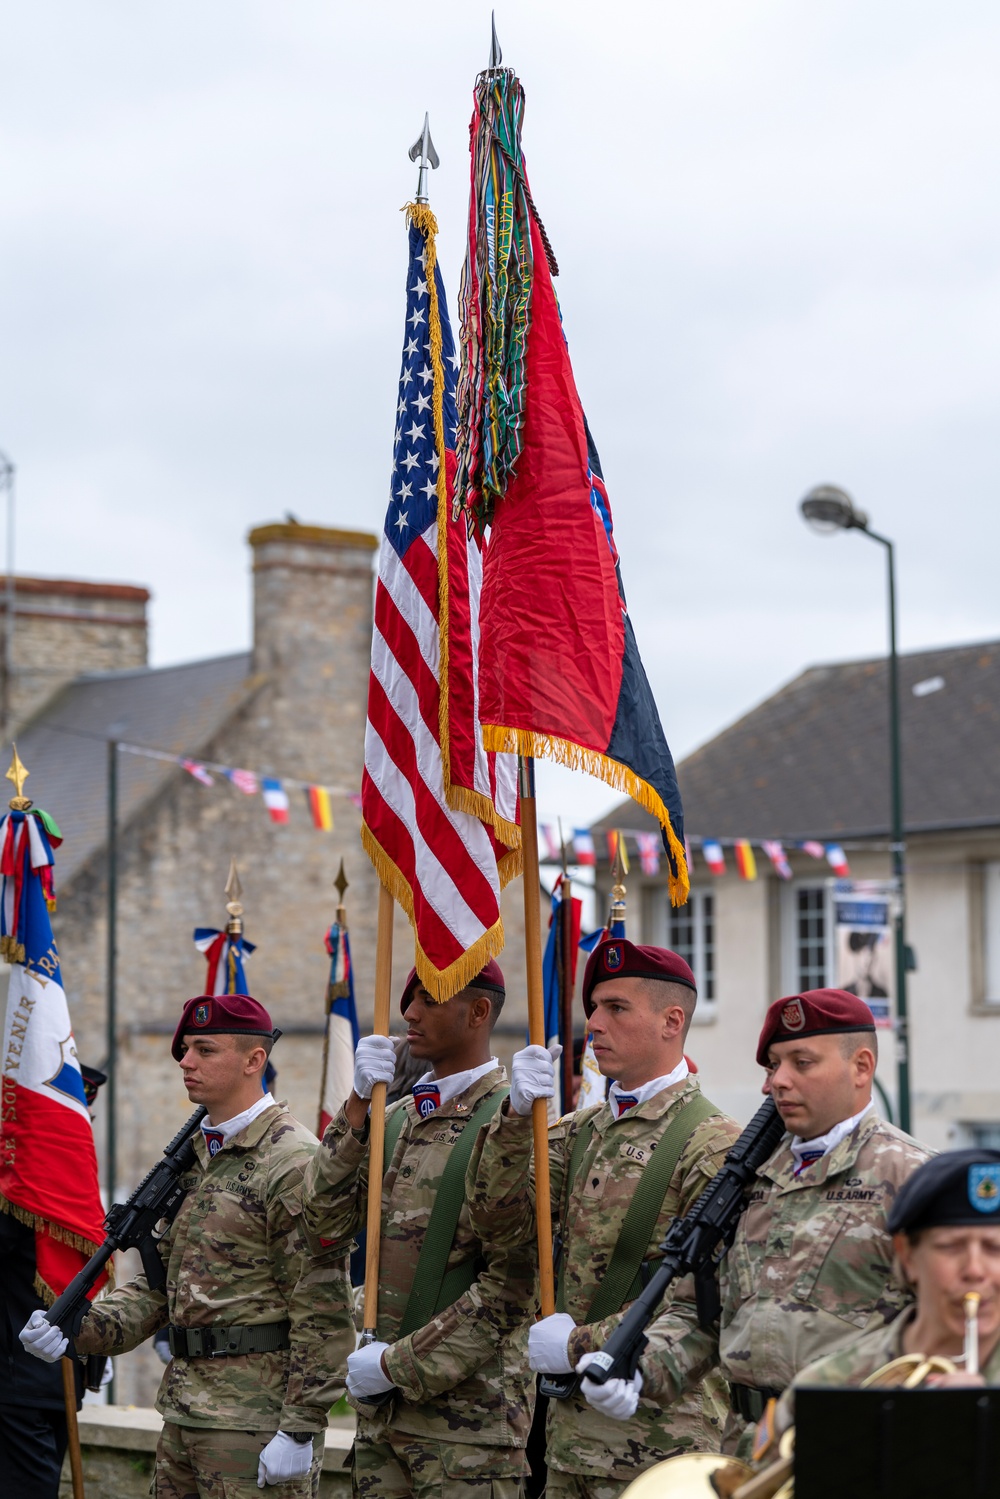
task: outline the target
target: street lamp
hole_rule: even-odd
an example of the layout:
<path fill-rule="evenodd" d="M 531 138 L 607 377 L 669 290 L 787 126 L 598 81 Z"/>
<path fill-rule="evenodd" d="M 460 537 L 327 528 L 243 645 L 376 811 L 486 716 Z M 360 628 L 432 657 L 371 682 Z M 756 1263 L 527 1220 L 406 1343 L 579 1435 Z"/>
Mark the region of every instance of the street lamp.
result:
<path fill-rule="evenodd" d="M 868 515 L 855 507 L 851 498 L 844 490 L 832 485 L 820 485 L 811 490 L 800 503 L 802 515 L 813 529 L 823 534 L 831 534 L 840 530 L 858 530 L 886 549 L 888 593 L 889 649 L 889 692 L 892 868 L 896 886 L 895 917 L 896 1030 L 898 1073 L 898 1110 L 900 1127 L 909 1134 L 911 1121 L 907 987 L 908 952 L 905 935 L 905 887 L 903 814 L 902 809 L 902 775 L 896 622 L 894 549 L 892 541 L 870 529 Z"/>

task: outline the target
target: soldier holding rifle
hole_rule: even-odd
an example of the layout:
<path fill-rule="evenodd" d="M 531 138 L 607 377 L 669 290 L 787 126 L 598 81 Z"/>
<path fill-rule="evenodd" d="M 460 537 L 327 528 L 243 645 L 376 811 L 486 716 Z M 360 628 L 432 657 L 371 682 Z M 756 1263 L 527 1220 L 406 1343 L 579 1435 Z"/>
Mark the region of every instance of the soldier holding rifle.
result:
<path fill-rule="evenodd" d="M 694 975 L 682 958 L 666 949 L 637 946 L 621 938 L 605 938 L 592 953 L 584 977 L 583 994 L 600 1071 L 615 1080 L 606 1102 L 562 1119 L 549 1133 L 552 1212 L 561 1245 L 557 1268 L 557 1311 L 529 1329 L 531 1367 L 553 1377 L 572 1375 L 604 1343 L 647 1276 L 671 1221 L 684 1214 L 719 1168 L 739 1130 L 703 1096 L 684 1059 L 683 1047 L 697 999 Z M 725 1414 L 724 1387 L 710 1372 L 715 1359 L 713 1336 L 698 1331 L 691 1282 L 679 1283 L 674 1314 L 689 1326 L 695 1387 L 666 1410 L 644 1400 L 622 1425 L 590 1408 L 578 1391 L 549 1403 L 547 1436 L 548 1494 L 551 1499 L 614 1499 L 637 1473 L 673 1453 L 717 1448 Z M 529 1046 L 514 1057 L 511 1097 L 492 1122 L 470 1192 L 474 1222 L 511 1242 L 531 1243 L 536 1228 L 530 1174 L 532 1101 L 554 1092 L 554 1062 L 545 1047 Z"/>
<path fill-rule="evenodd" d="M 766 1069 L 765 1091 L 770 1093 L 788 1132 L 759 1174 L 720 1271 L 722 1307 L 716 1357 L 730 1387 L 731 1409 L 722 1450 L 749 1452 L 752 1428 L 768 1404 L 813 1360 L 892 1320 L 912 1297 L 893 1277 L 893 1248 L 888 1219 L 899 1189 L 931 1152 L 877 1116 L 871 1101 L 878 1046 L 870 1008 L 845 990 L 814 990 L 776 1001 L 767 1011 L 756 1060 Z M 601 1409 L 625 1410 L 641 1396 L 669 1408 L 704 1369 L 703 1333 L 696 1335 L 669 1308 L 651 1325 L 649 1345 L 633 1380 L 611 1379 L 602 1387 L 585 1380 L 584 1391 Z"/>
<path fill-rule="evenodd" d="M 195 1160 L 182 1205 L 160 1244 L 167 1277 L 166 1291 L 155 1290 L 142 1274 L 90 1307 L 74 1340 L 78 1354 L 119 1354 L 134 1348 L 169 1321 L 172 1358 L 165 1371 L 156 1403 L 165 1420 L 157 1451 L 154 1493 L 161 1499 L 190 1499 L 195 1493 L 245 1499 L 274 1484 L 281 1499 L 308 1499 L 316 1493 L 329 1407 L 340 1392 L 338 1374 L 353 1343 L 346 1261 L 331 1249 L 311 1260 L 301 1225 L 303 1175 L 318 1142 L 271 1094 L 262 1092 L 262 1075 L 276 1034 L 266 1009 L 247 995 L 194 997 L 185 1005 L 172 1045 L 190 1099 L 208 1109 L 194 1140 Z M 36 1312 L 20 1334 L 26 1348 L 48 1362 L 61 1356 L 69 1344 L 61 1329 Z"/>
<path fill-rule="evenodd" d="M 507 1096 L 505 1072 L 491 1053 L 491 1034 L 506 995 L 503 974 L 492 960 L 468 986 L 443 1003 L 433 1000 L 412 970 L 400 999 L 410 1055 L 431 1067 L 386 1115 L 379 1265 L 377 1336 L 349 1356 L 347 1386 L 359 1416 L 352 1463 L 353 1492 L 361 1499 L 462 1499 L 477 1493 L 487 1499 L 512 1499 L 520 1493 L 531 1410 L 523 1349 L 513 1340 L 533 1296 L 533 1263 L 527 1249 L 498 1246 L 487 1228 L 473 1229 L 465 1199 L 466 1171 L 481 1143 L 481 1129 Z M 376 1083 L 391 1084 L 397 1062 L 394 1042 L 383 1034 L 362 1038 L 356 1052 L 354 1090 L 328 1128 L 306 1175 L 305 1220 L 317 1244 L 348 1241 L 365 1223 L 368 1193 L 380 1186 L 369 1182 L 370 1099 Z"/>

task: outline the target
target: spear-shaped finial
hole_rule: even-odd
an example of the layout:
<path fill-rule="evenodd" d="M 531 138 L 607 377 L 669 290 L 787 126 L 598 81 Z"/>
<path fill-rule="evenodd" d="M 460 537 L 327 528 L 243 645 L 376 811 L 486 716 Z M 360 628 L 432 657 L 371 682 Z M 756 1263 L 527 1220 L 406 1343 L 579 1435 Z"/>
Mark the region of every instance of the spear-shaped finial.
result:
<path fill-rule="evenodd" d="M 31 800 L 23 795 L 24 783 L 30 773 L 21 762 L 15 745 L 12 745 L 13 755 L 10 767 L 6 773 L 6 778 L 12 782 L 15 788 L 15 796 L 10 799 L 9 806 L 13 811 L 28 811 L 32 805 Z"/>
<path fill-rule="evenodd" d="M 495 22 L 495 11 L 491 11 L 491 43 L 489 67 L 490 71 L 498 70 L 502 64 L 502 50 L 498 40 Z"/>
<path fill-rule="evenodd" d="M 613 926 L 617 922 L 624 922 L 626 911 L 626 887 L 623 880 L 628 871 L 628 861 L 622 832 L 615 832 L 615 851 L 611 867 L 612 888 L 611 893 L 612 899 L 609 925 Z"/>
<path fill-rule="evenodd" d="M 224 891 L 229 898 L 226 907 L 229 918 L 226 929 L 228 936 L 241 936 L 243 929 L 243 907 L 240 903 L 240 898 L 242 894 L 242 887 L 234 855 L 231 859 L 229 872 Z"/>
<path fill-rule="evenodd" d="M 426 112 L 421 134 L 410 148 L 408 153 L 410 161 L 420 161 L 416 202 L 426 204 L 429 200 L 427 190 L 427 178 L 428 168 L 437 169 L 439 165 L 439 158 L 430 135 L 429 124 L 429 116 Z"/>
<path fill-rule="evenodd" d="M 346 876 L 343 858 L 341 858 L 339 870 L 333 883 L 338 892 L 337 922 L 343 926 L 346 921 L 346 915 L 344 903 L 344 897 L 349 886 L 349 882 Z"/>

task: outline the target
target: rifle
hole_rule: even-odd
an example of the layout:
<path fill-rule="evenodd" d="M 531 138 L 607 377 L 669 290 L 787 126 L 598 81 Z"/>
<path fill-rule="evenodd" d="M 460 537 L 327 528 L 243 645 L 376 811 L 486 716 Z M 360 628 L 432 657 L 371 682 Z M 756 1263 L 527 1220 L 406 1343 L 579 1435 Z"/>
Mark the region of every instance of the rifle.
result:
<path fill-rule="evenodd" d="M 88 1294 L 115 1250 L 138 1248 L 149 1287 L 160 1290 L 166 1287 L 166 1271 L 157 1247 L 162 1234 L 155 1234 L 156 1224 L 172 1222 L 186 1193 L 180 1179 L 193 1165 L 195 1158 L 193 1135 L 208 1111 L 201 1106 L 189 1119 L 164 1150 L 163 1155 L 125 1202 L 112 1204 L 106 1216 L 104 1226 L 107 1238 L 45 1314 L 47 1320 L 72 1339 L 78 1331 L 88 1308 Z"/>
<path fill-rule="evenodd" d="M 767 1098 L 727 1155 L 720 1170 L 695 1201 L 685 1218 L 674 1220 L 661 1246 L 662 1260 L 644 1289 L 632 1304 L 602 1350 L 594 1356 L 584 1376 L 600 1385 L 615 1377 L 633 1378 L 648 1340 L 645 1333 L 672 1281 L 692 1273 L 695 1281 L 699 1326 L 709 1329 L 721 1312 L 717 1275 L 719 1263 L 731 1245 L 745 1205 L 746 1190 L 761 1165 L 770 1157 L 786 1129 L 771 1098 Z M 538 1385 L 541 1393 L 565 1400 L 579 1388 L 580 1376 L 574 1374 L 563 1376 L 543 1375 Z"/>

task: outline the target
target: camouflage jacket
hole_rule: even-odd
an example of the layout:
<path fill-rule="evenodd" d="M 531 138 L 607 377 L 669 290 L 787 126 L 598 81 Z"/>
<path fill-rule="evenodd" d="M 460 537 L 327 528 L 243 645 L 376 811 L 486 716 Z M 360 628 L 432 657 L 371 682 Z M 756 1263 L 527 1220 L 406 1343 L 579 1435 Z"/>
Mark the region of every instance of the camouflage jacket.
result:
<path fill-rule="evenodd" d="M 248 1430 L 279 1426 L 286 1431 L 325 1430 L 330 1405 L 341 1395 L 347 1355 L 355 1346 L 345 1257 L 331 1250 L 311 1258 L 301 1222 L 303 1174 L 318 1142 L 280 1103 L 266 1109 L 210 1159 L 201 1130 L 195 1134 L 196 1162 L 181 1209 L 159 1248 L 167 1268 L 167 1292 L 151 1290 L 142 1274 L 92 1306 L 75 1341 L 78 1351 L 116 1354 L 131 1350 L 168 1322 L 184 1328 L 290 1322 L 290 1349 L 232 1357 L 172 1358 L 165 1371 L 155 1405 L 165 1419 L 183 1426 Z"/>
<path fill-rule="evenodd" d="M 761 1169 L 721 1272 L 722 1313 L 719 1346 L 721 1371 L 729 1381 L 762 1389 L 784 1389 L 807 1364 L 869 1330 L 892 1320 L 910 1300 L 909 1292 L 892 1280 L 893 1251 L 885 1223 L 898 1187 L 933 1153 L 870 1111 L 844 1140 L 796 1179 L 788 1136 Z M 671 1401 L 688 1380 L 688 1330 L 674 1324 L 669 1309 L 653 1324 L 642 1364 L 646 1391 L 651 1397 Z M 689 1358 L 696 1364 L 703 1354 L 696 1344 Z"/>
<path fill-rule="evenodd" d="M 562 1305 L 578 1324 L 569 1341 L 572 1359 L 601 1348 L 620 1319 L 620 1312 L 591 1325 L 587 1320 L 593 1297 L 605 1274 L 641 1173 L 682 1102 L 701 1090 L 691 1076 L 653 1096 L 617 1121 L 606 1103 L 564 1117 L 548 1133 L 554 1231 L 562 1243 L 559 1271 L 563 1286 Z M 714 1337 L 698 1330 L 692 1282 L 679 1282 L 672 1300 L 675 1315 L 689 1329 L 693 1384 L 705 1378 L 701 1387 L 682 1394 L 668 1410 L 643 1398 L 634 1417 L 623 1423 L 599 1414 L 580 1397 L 549 1404 L 547 1436 L 547 1464 L 561 1471 L 624 1480 L 669 1455 L 688 1450 L 717 1450 L 726 1404 L 724 1384 L 710 1372 L 716 1358 Z M 470 1163 L 468 1186 L 474 1220 L 482 1233 L 502 1234 L 507 1241 L 535 1245 L 534 1191 L 529 1172 L 532 1137 L 532 1119 L 515 1115 L 506 1108 L 492 1120 L 476 1175 Z M 697 1127 L 687 1141 L 673 1173 L 646 1253 L 649 1263 L 660 1258 L 659 1247 L 673 1218 L 685 1213 L 721 1165 L 740 1129 L 720 1112 Z M 576 1135 L 588 1120 L 593 1120 L 592 1141 L 571 1185 L 566 1178 Z"/>
<path fill-rule="evenodd" d="M 479 1271 L 469 1290 L 430 1322 L 404 1338 L 398 1337 L 422 1242 L 449 1151 L 480 1104 L 506 1084 L 505 1072 L 498 1066 L 425 1118 L 420 1118 L 410 1097 L 392 1108 L 405 1111 L 405 1120 L 382 1182 L 378 1336 L 392 1346 L 383 1357 L 398 1392 L 386 1407 L 359 1404 L 359 1434 L 372 1435 L 388 1423 L 396 1431 L 430 1440 L 493 1447 L 524 1447 L 530 1425 L 533 1387 L 523 1347 L 513 1340 L 533 1299 L 533 1263 L 527 1250 L 494 1246 L 488 1233 L 473 1230 L 467 1204 L 462 1207 L 447 1269 L 475 1258 Z M 305 1177 L 304 1220 L 314 1242 L 345 1245 L 365 1224 L 368 1187 L 369 1128 L 353 1131 L 342 1108 L 330 1125 Z"/>
<path fill-rule="evenodd" d="M 910 1307 L 888 1325 L 883 1325 L 863 1334 L 837 1351 L 810 1364 L 797 1375 L 792 1386 L 784 1393 L 778 1405 L 776 1431 L 781 1433 L 794 1422 L 794 1397 L 796 1389 L 805 1386 L 857 1386 L 884 1365 L 903 1355 L 903 1338 L 907 1327 L 912 1323 L 917 1309 Z M 1000 1385 L 1000 1343 L 981 1365 L 981 1372 L 987 1385 Z"/>

